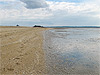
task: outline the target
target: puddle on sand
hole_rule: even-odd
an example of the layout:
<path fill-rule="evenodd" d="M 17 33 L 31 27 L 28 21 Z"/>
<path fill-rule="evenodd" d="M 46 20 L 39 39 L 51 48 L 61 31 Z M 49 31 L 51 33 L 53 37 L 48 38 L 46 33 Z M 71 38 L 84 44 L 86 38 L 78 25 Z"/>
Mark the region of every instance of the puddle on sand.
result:
<path fill-rule="evenodd" d="M 94 75 L 99 75 L 100 73 L 100 66 L 99 68 L 100 64 L 100 46 L 99 48 L 100 44 L 100 29 L 98 28 L 72 28 L 70 29 L 57 29 L 49 30 L 44 33 L 44 48 L 46 59 L 46 63 L 48 74 L 61 74 L 59 75 L 63 74 L 64 75 L 69 74 L 73 75 L 71 74 L 75 74 L 77 75 L 77 74 L 81 75 L 86 74 L 91 75 L 89 74 Z"/>

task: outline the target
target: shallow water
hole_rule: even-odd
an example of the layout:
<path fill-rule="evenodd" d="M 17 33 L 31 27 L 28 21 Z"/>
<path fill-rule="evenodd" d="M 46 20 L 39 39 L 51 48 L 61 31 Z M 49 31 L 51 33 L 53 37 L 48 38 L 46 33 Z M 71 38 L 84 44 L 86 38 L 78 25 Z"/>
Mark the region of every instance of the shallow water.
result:
<path fill-rule="evenodd" d="M 46 63 L 48 74 L 59 74 L 59 75 L 63 74 L 67 75 L 65 74 L 74 74 L 78 75 L 76 74 L 82 75 L 84 74 L 91 75 L 89 74 L 94 75 L 99 75 L 100 73 L 100 60 L 99 62 L 100 58 L 100 28 L 71 28 L 67 29 L 54 29 L 46 31 L 45 30 L 44 37 L 44 48 L 46 59 Z"/>

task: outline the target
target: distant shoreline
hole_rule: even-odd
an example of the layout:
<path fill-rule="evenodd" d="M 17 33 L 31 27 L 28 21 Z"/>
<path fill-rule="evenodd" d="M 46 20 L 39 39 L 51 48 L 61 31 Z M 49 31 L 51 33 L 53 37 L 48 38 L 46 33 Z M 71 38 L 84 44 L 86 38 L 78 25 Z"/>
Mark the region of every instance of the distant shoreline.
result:
<path fill-rule="evenodd" d="M 42 24 L 41 27 L 37 27 L 37 28 L 100 28 L 100 26 L 43 26 Z M 28 26 L 0 26 L 1 29 L 3 27 L 4 28 L 4 27 L 18 27 L 18 28 L 21 28 L 21 27 L 28 27 Z M 33 27 L 33 28 L 36 28 L 36 27 Z M 31 27 L 29 26 L 29 27 Z"/>
<path fill-rule="evenodd" d="M 45 26 L 43 27 L 50 28 L 100 28 L 100 26 Z"/>

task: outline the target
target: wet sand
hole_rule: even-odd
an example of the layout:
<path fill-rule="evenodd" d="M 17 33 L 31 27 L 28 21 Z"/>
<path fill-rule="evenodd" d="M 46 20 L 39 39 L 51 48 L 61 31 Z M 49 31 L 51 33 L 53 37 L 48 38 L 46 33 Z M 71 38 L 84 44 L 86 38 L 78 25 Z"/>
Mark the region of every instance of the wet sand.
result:
<path fill-rule="evenodd" d="M 10 27 L 4 26 L 5 27 L 0 27 L 0 65 L 1 63 L 0 68 L 0 74 L 5 75 L 32 75 L 30 74 L 37 75 L 44 75 L 45 73 L 45 62 L 44 53 L 42 48 L 43 48 L 42 44 L 43 39 L 42 32 L 48 29 L 49 28 L 39 28 L 23 27 L 12 27 L 14 26 Z"/>
<path fill-rule="evenodd" d="M 46 62 L 46 68 L 48 72 L 48 75 L 100 75 L 100 28 L 70 28 L 68 29 L 54 29 L 45 31 L 44 36 L 45 40 L 44 41 L 44 47 Z"/>

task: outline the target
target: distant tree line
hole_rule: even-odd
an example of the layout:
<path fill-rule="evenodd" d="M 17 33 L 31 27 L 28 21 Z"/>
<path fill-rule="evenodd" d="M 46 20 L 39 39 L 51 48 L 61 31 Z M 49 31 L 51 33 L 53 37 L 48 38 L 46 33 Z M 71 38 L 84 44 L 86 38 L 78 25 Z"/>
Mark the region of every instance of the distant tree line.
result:
<path fill-rule="evenodd" d="M 20 26 L 18 24 L 15 26 Z"/>
<path fill-rule="evenodd" d="M 42 27 L 44 26 L 37 25 L 32 26 L 35 27 Z"/>
<path fill-rule="evenodd" d="M 35 25 L 32 27 L 44 27 L 40 25 L 39 25 Z M 20 26 L 18 24 L 15 26 Z"/>

